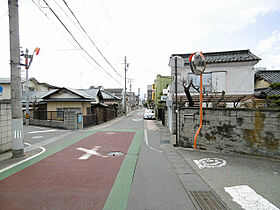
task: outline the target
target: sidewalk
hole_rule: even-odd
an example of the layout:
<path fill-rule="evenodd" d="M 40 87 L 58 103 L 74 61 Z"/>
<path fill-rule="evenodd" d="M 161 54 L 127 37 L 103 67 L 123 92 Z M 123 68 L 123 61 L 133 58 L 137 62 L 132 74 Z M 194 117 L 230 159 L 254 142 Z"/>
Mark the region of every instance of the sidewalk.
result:
<path fill-rule="evenodd" d="M 185 160 L 179 152 L 178 149 L 173 146 L 173 142 L 172 137 L 169 132 L 167 128 L 161 124 L 161 122 L 156 121 L 156 124 L 159 128 L 162 134 L 160 146 L 163 151 L 169 162 L 172 166 L 180 182 L 184 188 L 188 195 L 192 201 L 196 209 L 228 209 L 224 202 L 221 200 L 209 186 L 193 168 L 190 164 L 185 161 Z"/>

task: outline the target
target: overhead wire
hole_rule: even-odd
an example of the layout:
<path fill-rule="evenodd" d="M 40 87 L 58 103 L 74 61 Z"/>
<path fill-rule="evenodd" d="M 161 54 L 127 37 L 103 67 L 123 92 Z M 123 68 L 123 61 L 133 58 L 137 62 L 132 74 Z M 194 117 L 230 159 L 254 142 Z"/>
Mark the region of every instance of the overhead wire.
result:
<path fill-rule="evenodd" d="M 62 25 L 68 33 L 69 33 L 72 38 L 80 48 L 83 52 L 85 52 L 90 59 L 94 61 L 94 63 L 98 66 L 104 71 L 115 81 L 119 84 L 122 85 L 118 80 L 117 80 L 105 69 L 88 53 L 82 46 L 75 37 L 70 31 L 67 27 L 58 16 L 55 12 L 49 5 L 46 1 L 47 0 L 43 0 L 46 5 L 58 20 Z"/>
<path fill-rule="evenodd" d="M 96 69 L 96 66 L 93 65 L 84 54 L 81 53 L 80 49 L 76 47 L 70 39 L 63 33 L 61 33 L 67 40 L 75 49 L 72 50 L 77 50 L 82 57 L 94 68 L 94 70 L 100 74 L 105 78 L 107 77 L 101 72 Z M 37 4 L 37 3 L 33 1 L 35 0 L 32 0 L 32 1 L 37 7 L 44 15 L 56 29 L 56 30 L 60 32 L 60 31 L 57 27 L 56 25 L 48 16 L 41 8 L 41 6 Z M 46 8 L 48 7 L 44 7 L 42 8 Z"/>
<path fill-rule="evenodd" d="M 84 28 L 81 24 L 77 17 L 73 11 L 69 6 L 65 0 L 63 0 L 64 3 L 73 16 L 76 20 L 79 25 L 86 35 L 91 42 L 99 53 L 104 59 L 107 63 L 114 71 L 120 78 L 124 79 L 119 73 L 108 60 L 101 51 L 92 39 Z"/>

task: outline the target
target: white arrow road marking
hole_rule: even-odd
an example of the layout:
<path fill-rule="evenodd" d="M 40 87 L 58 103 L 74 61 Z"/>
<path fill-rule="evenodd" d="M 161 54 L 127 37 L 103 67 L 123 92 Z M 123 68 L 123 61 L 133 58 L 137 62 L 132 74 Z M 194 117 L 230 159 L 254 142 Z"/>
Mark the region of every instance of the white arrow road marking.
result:
<path fill-rule="evenodd" d="M 230 194 L 234 201 L 240 205 L 243 209 L 248 210 L 280 210 L 277 207 L 255 192 L 253 189 L 246 185 L 242 185 L 240 186 L 226 187 L 224 188 L 226 192 Z"/>
<path fill-rule="evenodd" d="M 199 169 L 208 168 L 214 168 L 221 167 L 226 165 L 226 161 L 222 159 L 216 158 L 203 158 L 205 159 L 196 160 L 192 160 L 195 162 Z"/>
<path fill-rule="evenodd" d="M 81 160 L 85 160 L 87 159 L 93 155 L 99 156 L 100 157 L 107 158 L 110 156 L 105 156 L 100 153 L 97 152 L 97 150 L 102 146 L 96 146 L 90 150 L 89 149 L 81 148 L 76 148 L 76 149 L 84 152 L 87 154 L 85 154 L 79 158 L 77 158 Z"/>

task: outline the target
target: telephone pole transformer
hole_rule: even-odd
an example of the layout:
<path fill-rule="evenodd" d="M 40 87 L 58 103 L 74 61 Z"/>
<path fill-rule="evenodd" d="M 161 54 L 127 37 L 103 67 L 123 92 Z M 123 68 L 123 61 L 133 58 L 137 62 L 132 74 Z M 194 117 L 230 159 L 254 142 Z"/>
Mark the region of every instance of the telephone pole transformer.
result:
<path fill-rule="evenodd" d="M 18 7 L 18 0 L 8 0 L 9 16 L 9 24 L 10 46 L 10 54 L 11 90 L 11 105 L 12 111 L 11 109 L 12 119 L 11 127 L 12 141 L 12 158 L 20 157 L 24 156 L 23 128 L 22 100 L 22 95 L 21 74 L 20 53 L 19 34 L 19 30 Z"/>

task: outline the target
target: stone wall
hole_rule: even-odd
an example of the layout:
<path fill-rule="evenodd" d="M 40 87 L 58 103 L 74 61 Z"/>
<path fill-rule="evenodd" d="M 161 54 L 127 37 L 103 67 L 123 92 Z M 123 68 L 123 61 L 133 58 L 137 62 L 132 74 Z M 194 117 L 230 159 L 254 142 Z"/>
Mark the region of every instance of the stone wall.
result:
<path fill-rule="evenodd" d="M 11 149 L 12 145 L 11 130 L 11 107 L 10 100 L 0 100 L 0 153 L 4 152 Z"/>
<path fill-rule="evenodd" d="M 237 109 L 221 108 L 203 108 L 203 122 L 202 129 L 197 139 L 197 148 L 208 150 L 231 152 L 276 158 L 280 158 L 280 110 Z M 199 108 L 181 108 L 179 114 L 179 145 L 185 147 L 193 147 L 194 137 L 198 129 L 200 117 L 199 116 Z"/>
<path fill-rule="evenodd" d="M 30 125 L 35 125 L 49 127 L 65 129 L 70 130 L 83 129 L 83 119 L 82 114 L 78 114 L 74 111 L 64 111 L 64 121 L 46 120 L 44 120 L 30 119 Z M 81 117 L 79 118 L 80 120 L 78 123 L 78 117 L 80 115 Z"/>

